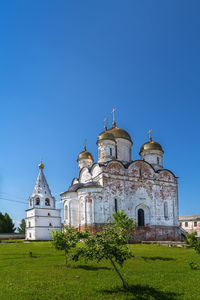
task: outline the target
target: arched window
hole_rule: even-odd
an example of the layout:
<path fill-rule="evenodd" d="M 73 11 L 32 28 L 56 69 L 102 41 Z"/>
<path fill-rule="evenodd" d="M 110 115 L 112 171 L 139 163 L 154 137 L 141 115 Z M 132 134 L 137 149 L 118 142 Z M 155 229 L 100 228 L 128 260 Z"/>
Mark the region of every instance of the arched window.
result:
<path fill-rule="evenodd" d="M 65 218 L 67 221 L 68 217 L 68 206 L 66 204 L 65 209 Z"/>
<path fill-rule="evenodd" d="M 116 158 L 117 160 L 117 144 L 115 147 Z"/>
<path fill-rule="evenodd" d="M 47 197 L 45 200 L 45 204 L 46 206 L 50 206 L 50 201 Z"/>
<path fill-rule="evenodd" d="M 115 208 L 115 212 L 119 211 L 118 210 L 118 206 L 117 199 L 114 199 Z"/>
<path fill-rule="evenodd" d="M 38 198 L 40 197 L 36 198 L 36 202 L 35 203 L 36 205 L 40 205 L 40 198 Z"/>
<path fill-rule="evenodd" d="M 143 209 L 139 209 L 138 212 L 138 226 L 144 226 L 145 224 L 144 214 L 144 210 Z"/>
<path fill-rule="evenodd" d="M 160 163 L 159 158 L 158 156 L 157 158 L 157 164 L 159 164 Z"/>
<path fill-rule="evenodd" d="M 110 156 L 112 156 L 112 148 L 110 148 Z"/>
<path fill-rule="evenodd" d="M 168 203 L 166 202 L 164 202 L 164 217 L 167 218 L 168 218 Z"/>
<path fill-rule="evenodd" d="M 32 199 L 30 199 L 30 206 L 32 206 Z"/>

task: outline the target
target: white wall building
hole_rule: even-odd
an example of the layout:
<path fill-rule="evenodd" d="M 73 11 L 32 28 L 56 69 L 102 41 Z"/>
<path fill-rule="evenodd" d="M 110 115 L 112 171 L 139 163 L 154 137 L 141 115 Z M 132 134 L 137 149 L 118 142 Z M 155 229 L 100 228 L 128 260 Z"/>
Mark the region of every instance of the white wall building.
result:
<path fill-rule="evenodd" d="M 160 144 L 152 140 L 151 135 L 149 141 L 142 146 L 140 150 L 140 160 L 131 161 L 132 140 L 128 132 L 122 129 L 117 127 L 114 121 L 113 126 L 109 131 L 105 125 L 105 131 L 100 134 L 97 139 L 98 153 L 98 161 L 94 163 L 92 155 L 85 149 L 79 154 L 78 159 L 79 174 L 78 178 L 74 178 L 71 185 L 67 191 L 61 194 L 62 198 L 64 217 L 64 222 L 81 230 L 88 226 L 91 231 L 95 231 L 97 227 L 103 225 L 108 218 L 112 218 L 112 214 L 121 209 L 130 217 L 134 218 L 137 225 L 133 237 L 136 240 L 180 240 L 181 236 L 178 217 L 178 187 L 177 177 L 169 170 L 163 168 L 163 150 Z"/>
<path fill-rule="evenodd" d="M 181 228 L 186 231 L 186 232 L 190 234 L 194 232 L 196 232 L 196 236 L 199 237 L 200 237 L 200 215 L 186 215 L 184 216 L 180 216 L 179 219 Z"/>
<path fill-rule="evenodd" d="M 32 194 L 29 200 L 29 208 L 26 212 L 26 239 L 31 240 L 46 240 L 50 239 L 51 235 L 51 231 L 55 229 L 60 229 L 61 225 L 61 221 L 60 210 L 56 208 L 56 201 L 54 197 L 52 197 L 50 190 L 43 171 L 44 165 L 40 162 L 39 167 L 40 171 Z"/>

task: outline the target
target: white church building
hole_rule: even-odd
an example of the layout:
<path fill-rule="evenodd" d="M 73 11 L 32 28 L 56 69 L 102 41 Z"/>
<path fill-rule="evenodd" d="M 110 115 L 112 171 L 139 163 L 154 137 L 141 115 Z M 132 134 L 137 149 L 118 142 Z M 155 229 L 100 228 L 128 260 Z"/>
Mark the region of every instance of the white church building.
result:
<path fill-rule="evenodd" d="M 179 226 L 178 199 L 178 179 L 171 171 L 163 167 L 163 150 L 160 144 L 152 140 L 151 133 L 149 133 L 149 141 L 143 144 L 139 152 L 140 160 L 132 160 L 132 156 L 131 152 L 133 143 L 131 137 L 128 132 L 116 126 L 114 119 L 112 128 L 108 129 L 106 125 L 104 131 L 98 135 L 97 141 L 98 153 L 98 161 L 94 162 L 92 154 L 85 149 L 78 156 L 78 166 L 79 170 L 78 177 L 73 179 L 71 185 L 67 191 L 61 194 L 64 214 L 64 223 L 75 227 L 79 230 L 83 230 L 86 226 L 92 231 L 96 231 L 101 226 L 110 218 L 115 211 L 123 210 L 128 216 L 135 219 L 137 226 L 133 234 L 133 239 L 137 241 L 146 240 L 181 240 L 181 232 Z"/>
<path fill-rule="evenodd" d="M 43 170 L 44 166 L 41 161 L 39 165 L 39 174 L 32 194 L 29 200 L 29 208 L 26 212 L 26 230 L 25 235 L 27 240 L 47 240 L 51 238 L 51 232 L 56 229 L 60 229 L 61 225 L 61 221 L 60 210 L 56 208 L 56 199 L 52 195 L 44 174 Z"/>

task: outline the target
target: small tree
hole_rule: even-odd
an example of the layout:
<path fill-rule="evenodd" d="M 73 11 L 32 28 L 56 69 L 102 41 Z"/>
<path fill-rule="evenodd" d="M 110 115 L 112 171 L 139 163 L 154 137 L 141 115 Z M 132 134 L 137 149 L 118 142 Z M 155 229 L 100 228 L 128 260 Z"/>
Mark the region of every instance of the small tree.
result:
<path fill-rule="evenodd" d="M 196 234 L 196 232 L 189 234 L 186 235 L 186 243 L 190 245 L 193 249 L 194 248 L 197 253 L 200 254 L 200 239 L 197 239 Z M 190 262 L 189 264 L 191 268 L 195 270 L 196 269 L 200 269 L 200 265 L 194 262 Z"/>
<path fill-rule="evenodd" d="M 112 265 L 120 278 L 122 282 L 123 288 L 127 289 L 127 285 L 117 266 L 118 263 L 121 267 L 124 262 L 129 256 L 128 250 L 124 248 L 124 238 L 116 226 L 114 226 L 111 224 L 106 224 L 100 232 L 96 233 L 96 235 L 88 235 L 86 239 L 85 238 L 85 243 L 84 247 L 77 248 L 76 253 L 72 257 L 76 262 L 79 258 L 79 256 L 83 256 L 86 260 L 86 261 L 91 260 L 95 260 L 99 262 L 103 259 L 109 260 Z"/>
<path fill-rule="evenodd" d="M 65 262 L 67 266 L 68 264 L 68 259 L 69 253 L 72 248 L 75 248 L 80 239 L 84 237 L 82 233 L 77 232 L 77 231 L 74 227 L 64 226 L 60 231 L 54 230 L 56 231 L 52 231 L 52 238 L 53 238 L 52 242 L 53 244 L 57 250 L 64 250 L 65 254 Z"/>
<path fill-rule="evenodd" d="M 114 221 L 113 219 L 113 224 L 118 227 L 121 232 L 121 233 L 125 238 L 125 240 L 127 244 L 130 256 L 131 257 L 133 257 L 130 247 L 129 240 L 132 236 L 133 234 L 133 230 L 136 226 L 136 225 L 133 218 L 128 218 L 128 217 L 124 212 L 123 210 L 120 210 L 120 212 L 115 212 L 113 215 Z"/>
<path fill-rule="evenodd" d="M 18 228 L 18 232 L 21 233 L 25 233 L 26 223 L 25 224 L 25 219 L 22 219 L 19 227 Z"/>
<path fill-rule="evenodd" d="M 191 247 L 195 247 L 197 243 L 197 241 L 196 232 L 194 232 L 190 234 L 186 234 L 186 243 L 190 245 Z"/>

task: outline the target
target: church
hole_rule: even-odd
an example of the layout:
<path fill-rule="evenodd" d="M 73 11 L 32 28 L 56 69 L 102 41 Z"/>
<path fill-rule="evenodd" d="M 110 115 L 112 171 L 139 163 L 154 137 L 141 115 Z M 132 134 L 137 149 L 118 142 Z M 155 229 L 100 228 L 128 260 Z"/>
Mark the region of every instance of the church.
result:
<path fill-rule="evenodd" d="M 173 240 L 178 242 L 181 238 L 181 232 L 179 226 L 178 199 L 178 179 L 171 171 L 163 167 L 163 156 L 164 152 L 162 146 L 157 142 L 152 140 L 151 131 L 149 131 L 149 140 L 141 146 L 139 153 L 141 159 L 133 161 L 131 153 L 133 143 L 130 134 L 123 129 L 117 127 L 115 120 L 115 110 L 113 110 L 113 121 L 112 128 L 108 129 L 106 124 L 103 132 L 99 134 L 97 139 L 98 155 L 98 161 L 94 162 L 92 154 L 84 146 L 84 150 L 79 154 L 77 159 L 79 172 L 78 177 L 73 179 L 71 185 L 66 192 L 61 194 L 64 214 L 64 223 L 75 227 L 81 231 L 87 226 L 91 232 L 95 232 L 99 227 L 104 225 L 107 220 L 112 218 L 112 214 L 117 211 L 123 210 L 128 216 L 134 218 L 136 225 L 132 240 L 137 241 Z"/>
<path fill-rule="evenodd" d="M 32 194 L 29 198 L 29 209 L 26 210 L 26 225 L 25 236 L 27 240 L 49 240 L 51 237 L 51 232 L 54 230 L 59 230 L 61 227 L 61 221 L 60 210 L 56 208 L 56 199 L 52 196 L 51 191 L 48 184 L 43 171 L 45 165 L 41 162 L 39 165 L 39 173 Z"/>

